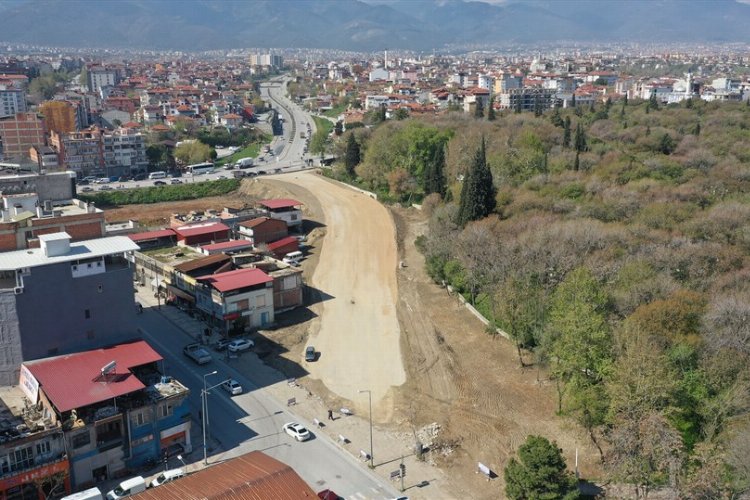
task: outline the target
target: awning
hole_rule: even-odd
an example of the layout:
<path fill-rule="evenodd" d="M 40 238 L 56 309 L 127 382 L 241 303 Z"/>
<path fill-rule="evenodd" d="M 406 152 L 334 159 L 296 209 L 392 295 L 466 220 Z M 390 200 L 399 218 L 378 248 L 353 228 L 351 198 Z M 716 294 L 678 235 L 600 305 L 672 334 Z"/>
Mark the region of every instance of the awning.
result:
<path fill-rule="evenodd" d="M 189 294 L 171 285 L 167 284 L 166 287 L 167 291 L 171 294 L 182 299 L 195 304 L 195 298 Z"/>

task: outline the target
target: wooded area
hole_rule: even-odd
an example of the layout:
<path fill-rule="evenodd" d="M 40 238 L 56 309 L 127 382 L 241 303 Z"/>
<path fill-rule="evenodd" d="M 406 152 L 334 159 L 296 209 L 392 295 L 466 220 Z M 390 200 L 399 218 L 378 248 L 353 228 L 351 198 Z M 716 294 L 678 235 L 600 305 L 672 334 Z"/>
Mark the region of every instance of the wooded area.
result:
<path fill-rule="evenodd" d="M 497 113 L 493 120 L 456 113 L 417 120 L 389 121 L 374 129 L 359 128 L 345 133 L 338 147 L 352 149 L 348 134 L 354 134 L 362 161 L 354 168 L 341 166 L 335 174 L 396 201 L 420 201 L 430 216 L 429 233 L 417 242 L 426 256 L 431 277 L 452 285 L 516 342 L 520 366 L 546 367 L 557 388 L 559 413 L 576 419 L 599 449 L 608 480 L 632 483 L 642 497 L 655 487 L 666 486 L 679 490 L 681 498 L 726 498 L 750 488 L 750 321 L 750 289 L 747 256 L 750 245 L 750 107 L 743 103 L 688 102 L 666 106 L 650 101 L 607 103 L 593 107 L 549 111 L 544 114 Z M 484 160 L 491 171 L 493 200 L 470 186 Z"/>

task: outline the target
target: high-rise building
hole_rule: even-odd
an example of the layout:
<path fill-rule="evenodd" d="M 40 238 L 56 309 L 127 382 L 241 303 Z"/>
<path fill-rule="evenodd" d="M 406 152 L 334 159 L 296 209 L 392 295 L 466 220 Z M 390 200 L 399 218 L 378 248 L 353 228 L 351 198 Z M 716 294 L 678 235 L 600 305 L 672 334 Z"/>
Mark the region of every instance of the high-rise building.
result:
<path fill-rule="evenodd" d="M 57 133 L 67 133 L 74 132 L 82 127 L 78 119 L 77 109 L 80 104 L 67 101 L 45 101 L 39 105 L 39 111 L 44 117 L 45 123 L 48 131 L 53 131 Z"/>
<path fill-rule="evenodd" d="M 5 161 L 15 160 L 28 157 L 30 148 L 45 144 L 45 128 L 43 120 L 38 117 L 36 113 L 18 113 L 18 114 L 0 119 L 0 140 L 3 145 L 3 154 Z"/>
<path fill-rule="evenodd" d="M 26 98 L 24 90 L 12 86 L 0 85 L 0 118 L 10 116 L 14 116 L 18 113 L 23 113 L 27 111 Z"/>
<path fill-rule="evenodd" d="M 145 137 L 137 129 L 133 128 L 120 127 L 110 134 L 103 134 L 103 142 L 105 165 L 108 175 L 128 175 L 139 173 L 146 172 L 149 163 L 146 153 Z"/>
<path fill-rule="evenodd" d="M 87 71 L 87 86 L 89 91 L 92 92 L 99 93 L 102 87 L 115 86 L 120 80 L 118 70 L 108 68 L 103 66 L 90 66 Z"/>
<path fill-rule="evenodd" d="M 92 175 L 105 176 L 104 154 L 102 140 L 102 130 L 97 127 L 92 127 L 81 131 L 70 133 L 50 132 L 50 145 L 58 151 L 59 163 L 62 167 L 73 171 L 80 177 Z"/>

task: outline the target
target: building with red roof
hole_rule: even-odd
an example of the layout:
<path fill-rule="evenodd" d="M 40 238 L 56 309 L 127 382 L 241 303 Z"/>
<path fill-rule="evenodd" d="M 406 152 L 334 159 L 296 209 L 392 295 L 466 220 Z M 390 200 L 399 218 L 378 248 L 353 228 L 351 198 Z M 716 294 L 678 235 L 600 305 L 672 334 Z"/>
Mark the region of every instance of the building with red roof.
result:
<path fill-rule="evenodd" d="M 148 460 L 160 457 L 174 449 L 190 452 L 192 448 L 190 436 L 190 410 L 187 398 L 190 390 L 170 377 L 163 376 L 159 369 L 163 358 L 146 342 L 142 340 L 73 354 L 23 362 L 19 384 L 31 403 L 42 407 L 42 414 L 47 415 L 51 425 L 60 425 L 63 432 L 72 472 L 72 483 L 76 489 L 82 489 L 112 478 L 121 476 L 129 469 L 138 467 Z"/>
<path fill-rule="evenodd" d="M 230 228 L 223 223 L 215 222 L 213 223 L 204 223 L 187 225 L 183 226 L 175 227 L 173 229 L 177 236 L 178 245 L 187 246 L 197 246 L 225 241 L 229 240 L 229 234 Z"/>
<path fill-rule="evenodd" d="M 238 223 L 238 231 L 241 236 L 255 244 L 268 243 L 288 236 L 288 226 L 286 222 L 280 219 L 276 219 L 268 217 L 260 217 L 247 221 Z"/>
<path fill-rule="evenodd" d="M 253 243 L 246 240 L 230 240 L 224 242 L 200 246 L 200 252 L 206 255 L 211 255 L 219 253 L 226 253 L 230 254 L 247 250 L 251 250 L 253 247 Z"/>
<path fill-rule="evenodd" d="M 301 227 L 303 218 L 301 207 L 305 204 L 293 199 L 269 199 L 259 201 L 258 205 L 268 211 L 270 217 L 276 219 L 284 220 L 289 227 Z"/>
<path fill-rule="evenodd" d="M 254 268 L 246 268 L 203 276 L 196 279 L 197 283 L 195 287 L 196 306 L 214 320 L 217 326 L 223 328 L 226 334 L 241 333 L 247 329 L 262 327 L 274 322 L 273 279 L 260 269 Z"/>
<path fill-rule="evenodd" d="M 271 252 L 279 259 L 283 258 L 287 254 L 291 252 L 299 251 L 299 243 L 298 239 L 294 236 L 289 236 L 267 244 L 267 249 Z"/>
<path fill-rule="evenodd" d="M 171 246 L 175 244 L 177 238 L 175 231 L 170 228 L 165 229 L 129 234 L 128 236 L 131 240 L 138 244 L 142 251 L 143 250 L 154 248 Z"/>

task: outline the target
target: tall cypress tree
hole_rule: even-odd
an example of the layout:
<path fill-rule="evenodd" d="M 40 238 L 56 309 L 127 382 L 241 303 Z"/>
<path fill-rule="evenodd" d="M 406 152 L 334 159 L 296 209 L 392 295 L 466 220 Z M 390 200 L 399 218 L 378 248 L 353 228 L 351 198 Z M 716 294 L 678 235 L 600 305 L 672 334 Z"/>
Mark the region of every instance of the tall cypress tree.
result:
<path fill-rule="evenodd" d="M 588 149 L 585 133 L 582 126 L 580 122 L 579 122 L 576 129 L 574 141 L 574 148 L 578 153 L 587 151 Z"/>
<path fill-rule="evenodd" d="M 563 148 L 570 148 L 571 132 L 570 128 L 571 124 L 571 121 L 569 116 L 566 116 L 563 125 Z"/>
<path fill-rule="evenodd" d="M 494 107 L 494 97 L 491 97 L 488 104 L 487 116 L 487 120 L 490 121 L 494 121 L 496 118 Z"/>
<path fill-rule="evenodd" d="M 433 193 L 438 193 L 441 197 L 445 197 L 446 191 L 446 181 L 444 173 L 445 161 L 445 156 L 444 147 L 438 147 L 435 149 L 432 161 L 428 162 L 424 171 L 423 187 L 425 195 Z"/>
<path fill-rule="evenodd" d="M 495 197 L 496 193 L 491 172 L 486 162 L 485 141 L 482 137 L 482 142 L 475 155 L 472 165 L 466 175 L 462 188 L 458 216 L 458 223 L 463 226 L 468 222 L 486 217 L 494 210 L 496 202 Z"/>
<path fill-rule="evenodd" d="M 475 117 L 480 119 L 484 117 L 484 109 L 481 100 L 477 98 L 475 102 Z"/>
<path fill-rule="evenodd" d="M 347 174 L 351 177 L 356 177 L 355 168 L 360 162 L 360 147 L 353 134 L 351 132 L 347 141 L 345 156 L 345 167 Z"/>

